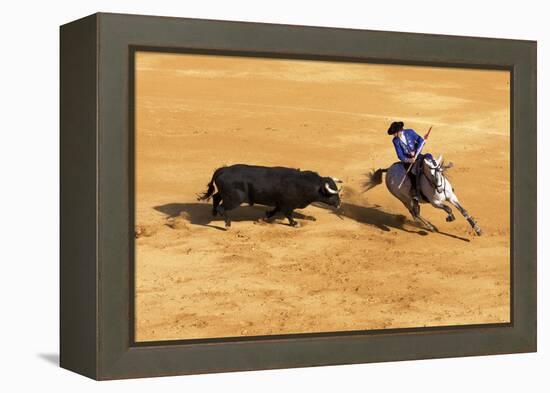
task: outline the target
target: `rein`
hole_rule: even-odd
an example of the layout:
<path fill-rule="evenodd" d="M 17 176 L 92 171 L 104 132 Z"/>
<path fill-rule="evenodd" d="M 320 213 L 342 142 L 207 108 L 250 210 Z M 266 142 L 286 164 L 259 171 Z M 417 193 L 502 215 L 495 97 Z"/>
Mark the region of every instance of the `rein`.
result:
<path fill-rule="evenodd" d="M 446 182 L 447 182 L 446 178 L 442 173 L 441 175 L 442 179 L 441 184 L 437 184 L 433 181 L 431 176 L 426 176 L 425 172 L 423 174 L 427 179 L 430 184 L 439 193 L 443 192 L 447 200 L 446 188 Z"/>

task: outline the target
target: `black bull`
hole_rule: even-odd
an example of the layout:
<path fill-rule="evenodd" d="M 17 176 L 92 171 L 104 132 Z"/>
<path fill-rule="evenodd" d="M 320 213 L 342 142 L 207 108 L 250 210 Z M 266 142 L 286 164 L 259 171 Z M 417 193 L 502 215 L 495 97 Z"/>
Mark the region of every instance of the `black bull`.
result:
<path fill-rule="evenodd" d="M 230 227 L 231 223 L 227 211 L 234 209 L 243 203 L 247 203 L 251 206 L 255 204 L 270 206 L 274 209 L 266 213 L 267 219 L 271 219 L 275 214 L 282 212 L 289 221 L 289 225 L 294 226 L 298 224 L 293 218 L 293 209 L 302 209 L 314 202 L 321 202 L 337 208 L 340 204 L 339 192 L 336 183 L 341 181 L 330 177 L 322 177 L 315 172 L 283 167 L 268 167 L 239 164 L 217 169 L 213 175 L 206 192 L 198 197 L 199 201 L 213 199 L 213 216 L 219 214 L 224 218 L 226 227 Z M 217 189 L 215 194 L 214 183 Z"/>

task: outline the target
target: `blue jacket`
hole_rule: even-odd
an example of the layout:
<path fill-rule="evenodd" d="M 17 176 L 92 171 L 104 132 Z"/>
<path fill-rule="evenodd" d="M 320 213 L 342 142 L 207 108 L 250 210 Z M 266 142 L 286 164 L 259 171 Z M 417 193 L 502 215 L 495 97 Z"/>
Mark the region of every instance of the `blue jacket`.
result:
<path fill-rule="evenodd" d="M 414 158 L 416 151 L 421 145 L 423 143 L 424 139 L 420 136 L 412 129 L 406 129 L 402 131 L 407 143 L 403 143 L 400 138 L 396 135 L 393 139 L 393 143 L 398 157 L 402 162 L 408 162 L 410 158 Z"/>

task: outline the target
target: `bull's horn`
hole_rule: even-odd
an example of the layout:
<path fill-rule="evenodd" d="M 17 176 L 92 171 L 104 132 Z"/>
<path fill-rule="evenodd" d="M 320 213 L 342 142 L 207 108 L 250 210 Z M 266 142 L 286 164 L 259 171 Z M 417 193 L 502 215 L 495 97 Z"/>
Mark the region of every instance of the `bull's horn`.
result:
<path fill-rule="evenodd" d="M 332 189 L 327 182 L 326 184 L 325 182 L 325 188 L 329 193 L 334 194 L 338 194 L 339 191 L 337 190 Z"/>
<path fill-rule="evenodd" d="M 343 183 L 343 182 L 342 180 L 338 178 L 332 177 L 332 180 L 336 183 Z"/>

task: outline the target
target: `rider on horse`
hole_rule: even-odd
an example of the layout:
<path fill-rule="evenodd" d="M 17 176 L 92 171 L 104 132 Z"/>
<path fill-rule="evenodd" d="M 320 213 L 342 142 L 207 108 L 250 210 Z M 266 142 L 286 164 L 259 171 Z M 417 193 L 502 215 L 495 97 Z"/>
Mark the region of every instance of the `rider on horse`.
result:
<path fill-rule="evenodd" d="M 393 143 L 399 160 L 405 164 L 407 169 L 412 164 L 413 166 L 410 171 L 411 175 L 410 177 L 412 185 L 413 198 L 413 202 L 415 205 L 415 209 L 418 209 L 418 204 L 421 198 L 420 189 L 420 179 L 422 172 L 423 161 L 426 156 L 431 157 L 430 154 L 423 155 L 420 151 L 415 162 L 415 158 L 418 149 L 422 146 L 424 139 L 412 129 L 404 129 L 404 123 L 400 121 L 398 122 L 392 122 L 388 130 L 388 134 L 393 136 Z"/>
<path fill-rule="evenodd" d="M 379 168 L 368 173 L 363 186 L 365 192 L 382 183 L 383 174 L 386 173 L 386 186 L 390 193 L 403 203 L 414 219 L 422 224 L 431 231 L 437 231 L 436 227 L 420 215 L 419 203 L 422 195 L 422 201 L 429 202 L 433 207 L 443 210 L 447 213 L 446 221 L 450 222 L 455 219 L 451 208 L 444 203 L 449 201 L 466 219 L 477 235 L 481 235 L 482 231 L 478 224 L 469 214 L 460 203 L 451 184 L 444 174 L 451 165 L 444 165 L 441 156 L 436 160 L 429 154 L 421 155 L 420 153 L 431 130 L 431 126 L 424 138 L 411 129 L 404 129 L 404 122 L 393 122 L 387 131 L 393 138 L 393 143 L 400 162 L 396 162 L 386 168 Z M 404 177 L 410 167 L 409 177 L 412 184 L 412 195 L 408 187 L 402 187 Z M 426 193 L 421 193 L 422 188 Z"/>

